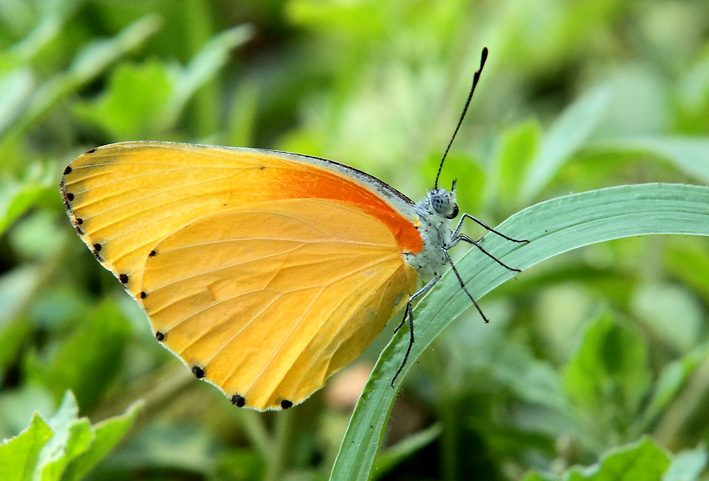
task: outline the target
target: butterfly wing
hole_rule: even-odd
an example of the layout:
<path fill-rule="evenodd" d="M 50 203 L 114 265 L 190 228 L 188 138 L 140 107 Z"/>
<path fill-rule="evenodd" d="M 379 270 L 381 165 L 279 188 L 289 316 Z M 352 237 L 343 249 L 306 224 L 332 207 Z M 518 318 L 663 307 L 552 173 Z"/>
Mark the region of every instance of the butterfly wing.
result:
<path fill-rule="evenodd" d="M 420 239 L 414 225 L 393 206 L 401 194 L 381 191 L 379 183 L 343 173 L 325 161 L 265 151 L 157 143 L 126 143 L 103 147 L 83 155 L 68 167 L 61 186 L 70 217 L 82 237 L 105 267 L 112 271 L 147 312 L 156 335 L 197 374 L 221 388 L 236 404 L 261 409 L 277 409 L 301 402 L 321 386 L 329 376 L 359 355 L 415 290 L 417 272 L 404 261 L 403 253 L 420 250 Z"/>
<path fill-rule="evenodd" d="M 203 218 L 186 226 L 156 245 L 155 255 L 147 260 L 143 279 L 144 305 L 154 328 L 164 338 L 164 342 L 188 364 L 238 402 L 260 410 L 300 403 L 321 386 L 330 375 L 354 359 L 377 335 L 413 289 L 417 275 L 402 261 L 393 237 L 386 227 L 357 209 L 342 203 L 309 199 L 288 199 L 236 209 Z"/>

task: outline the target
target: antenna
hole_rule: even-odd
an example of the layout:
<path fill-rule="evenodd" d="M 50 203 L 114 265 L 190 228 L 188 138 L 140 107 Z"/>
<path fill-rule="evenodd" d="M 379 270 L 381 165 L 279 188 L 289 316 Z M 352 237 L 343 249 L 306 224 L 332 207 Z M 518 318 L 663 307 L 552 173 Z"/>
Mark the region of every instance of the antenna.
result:
<path fill-rule="evenodd" d="M 441 160 L 434 184 L 434 189 L 436 189 L 442 168 L 444 162 L 454 140 L 460 128 L 470 103 L 488 55 L 488 51 L 487 47 L 484 47 L 481 54 L 480 67 L 474 74 L 472 86 L 466 101 L 461 115 L 457 125 Z"/>

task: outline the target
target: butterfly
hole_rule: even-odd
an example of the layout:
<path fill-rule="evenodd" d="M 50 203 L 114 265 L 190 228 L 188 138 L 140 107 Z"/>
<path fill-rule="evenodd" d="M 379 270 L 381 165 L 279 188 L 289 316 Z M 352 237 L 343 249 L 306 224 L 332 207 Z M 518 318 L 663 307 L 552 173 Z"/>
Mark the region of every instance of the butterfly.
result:
<path fill-rule="evenodd" d="M 433 287 L 449 264 L 468 293 L 447 251 L 461 241 L 472 243 L 491 256 L 477 242 L 460 231 L 464 220 L 469 217 L 489 230 L 517 243 L 466 213 L 452 230 L 450 221 L 458 215 L 455 180 L 450 191 L 438 186 L 439 169 L 433 189 L 417 203 L 387 184 L 359 170 L 326 159 L 278 151 L 163 142 L 123 142 L 89 150 L 66 167 L 59 187 L 72 225 L 100 263 L 114 275 L 148 315 L 156 339 L 183 360 L 195 376 L 219 387 L 236 406 L 261 410 L 281 410 L 300 403 L 325 384 L 326 379 L 361 354 L 399 309 L 406 309 L 401 326 L 408 318 L 413 343 L 412 302 Z M 457 134 L 488 53 L 485 49 L 457 129 Z"/>

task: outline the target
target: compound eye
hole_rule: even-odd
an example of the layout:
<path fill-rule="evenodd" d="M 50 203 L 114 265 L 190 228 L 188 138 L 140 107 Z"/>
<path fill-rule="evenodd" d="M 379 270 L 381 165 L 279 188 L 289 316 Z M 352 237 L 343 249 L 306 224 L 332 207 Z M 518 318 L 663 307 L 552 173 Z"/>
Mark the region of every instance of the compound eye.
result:
<path fill-rule="evenodd" d="M 448 210 L 449 202 L 447 197 L 438 193 L 433 193 L 430 198 L 430 202 L 432 207 L 438 214 L 442 214 Z"/>
<path fill-rule="evenodd" d="M 454 203 L 451 212 L 445 215 L 445 218 L 450 219 L 456 218 L 459 212 L 459 208 L 458 205 Z"/>

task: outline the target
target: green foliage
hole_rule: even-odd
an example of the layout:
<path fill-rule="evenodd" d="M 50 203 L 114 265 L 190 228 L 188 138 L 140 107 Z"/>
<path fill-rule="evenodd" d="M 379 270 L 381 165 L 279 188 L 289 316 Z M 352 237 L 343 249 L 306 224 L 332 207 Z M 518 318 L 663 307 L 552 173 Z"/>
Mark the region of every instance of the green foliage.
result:
<path fill-rule="evenodd" d="M 635 445 L 621 448 L 604 456 L 598 465 L 587 468 L 571 470 L 563 479 L 569 481 L 620 481 L 661 480 L 670 463 L 669 457 L 665 452 L 649 439 L 645 439 Z M 527 481 L 552 481 L 560 478 L 545 478 L 533 474 L 524 479 Z"/>
<path fill-rule="evenodd" d="M 47 420 L 35 412 L 28 428 L 13 438 L 4 441 L 0 446 L 0 477 L 6 481 L 37 479 L 49 481 L 58 480 L 70 481 L 81 479 L 102 459 L 107 455 L 126 434 L 134 423 L 139 407 L 139 403 L 133 405 L 124 414 L 110 418 L 92 426 L 87 418 L 78 418 L 78 408 L 75 398 L 67 391 L 57 412 Z"/>
<path fill-rule="evenodd" d="M 649 438 L 645 438 L 637 443 L 616 449 L 603 456 L 598 464 L 584 468 L 575 468 L 568 471 L 563 477 L 551 476 L 544 476 L 537 473 L 530 473 L 523 481 L 655 481 L 693 481 L 699 479 L 700 472 L 705 468 L 707 461 L 707 450 L 703 447 L 690 451 L 683 452 L 676 456 L 671 456 Z"/>
<path fill-rule="evenodd" d="M 609 315 L 605 315 L 591 322 L 583 336 L 580 347 L 569 360 L 564 373 L 565 388 L 570 398 L 577 407 L 590 415 L 596 428 L 601 433 L 623 432 L 627 426 L 618 426 L 614 423 L 630 420 L 639 407 L 651 380 L 651 373 L 649 372 L 647 347 L 633 330 L 625 327 L 616 319 Z"/>
<path fill-rule="evenodd" d="M 52 352 L 44 360 L 35 355 L 27 356 L 23 374 L 29 383 L 46 386 L 51 390 L 56 401 L 60 400 L 65 391 L 71 389 L 81 405 L 88 409 L 93 407 L 100 401 L 96 397 L 97 393 L 102 393 L 115 377 L 122 362 L 130 332 L 129 327 L 115 303 L 106 301 L 89 312 L 75 331 L 58 342 L 58 346 L 51 346 L 46 350 Z"/>
<path fill-rule="evenodd" d="M 709 8 L 708 2 L 520 0 L 489 2 L 457 0 L 322 2 L 312 0 L 246 1 L 203 0 L 127 2 L 100 0 L 9 0 L 0 4 L 0 295 L 0 439 L 0 479 L 203 479 L 208 480 L 345 479 L 706 480 L 709 433 L 709 248 L 706 243 L 709 172 Z M 455 247 L 458 270 L 492 322 L 484 325 L 451 274 L 416 307 L 416 343 L 394 390 L 389 386 L 408 344 L 407 327 L 393 337 L 389 328 L 364 356 L 360 368 L 380 359 L 353 415 L 334 395 L 339 376 L 302 406 L 280 414 L 238 411 L 213 388 L 193 381 L 182 364 L 154 343 L 143 313 L 91 256 L 66 220 L 56 185 L 64 166 L 83 151 L 104 143 L 140 139 L 214 143 L 282 149 L 330 158 L 370 172 L 416 200 L 429 188 L 458 116 L 484 44 L 491 53 L 470 110 L 442 172 L 442 186 L 457 178 L 460 208 L 499 228 L 510 236 L 532 240 L 528 245 L 511 244 L 493 235 L 485 237 L 484 247 L 523 273 L 514 276 L 478 251 Z M 146 403 L 140 423 L 134 424 L 139 398 Z M 469 224 L 465 230 L 474 238 L 486 232 Z M 355 399 L 364 388 L 348 386 Z"/>

